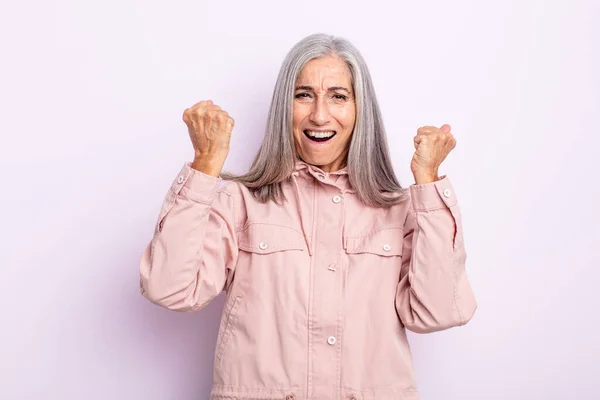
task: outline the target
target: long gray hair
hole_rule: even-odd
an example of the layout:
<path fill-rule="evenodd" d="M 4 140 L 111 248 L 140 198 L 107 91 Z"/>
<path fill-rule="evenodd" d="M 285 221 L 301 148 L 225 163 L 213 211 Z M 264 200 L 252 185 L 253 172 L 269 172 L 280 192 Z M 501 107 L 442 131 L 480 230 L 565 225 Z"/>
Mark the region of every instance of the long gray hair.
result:
<path fill-rule="evenodd" d="M 279 204 L 285 198 L 280 183 L 290 179 L 298 156 L 295 147 L 293 133 L 293 107 L 296 79 L 306 63 L 313 59 L 331 55 L 343 59 L 348 65 L 352 75 L 352 82 L 356 105 L 356 117 L 346 162 L 350 183 L 360 200 L 367 205 L 377 207 L 385 207 L 400 202 L 403 197 L 398 192 L 402 188 L 393 170 L 384 127 L 369 71 L 365 62 L 358 50 L 346 39 L 321 33 L 307 36 L 296 44 L 287 55 L 282 64 L 275 86 L 269 112 L 265 135 L 261 146 L 248 173 L 238 176 L 224 172 L 220 175 L 223 179 L 237 181 L 249 188 L 260 202 L 266 203 L 271 200 Z"/>

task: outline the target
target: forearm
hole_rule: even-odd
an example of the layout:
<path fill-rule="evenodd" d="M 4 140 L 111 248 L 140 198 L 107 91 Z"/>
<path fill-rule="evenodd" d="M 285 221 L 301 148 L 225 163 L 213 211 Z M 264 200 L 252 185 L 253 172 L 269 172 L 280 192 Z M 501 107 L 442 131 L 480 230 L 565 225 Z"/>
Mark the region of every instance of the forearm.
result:
<path fill-rule="evenodd" d="M 170 309 L 186 311 L 202 308 L 222 291 L 226 282 L 228 269 L 232 269 L 237 253 L 232 217 L 227 202 L 227 196 L 220 200 L 217 195 L 218 182 L 216 178 L 200 174 L 196 174 L 188 168 L 184 168 L 170 190 L 162 206 L 153 239 L 146 247 L 140 263 L 140 284 L 142 294 L 152 302 Z"/>
<path fill-rule="evenodd" d="M 421 333 L 437 331 L 464 324 L 470 320 L 476 308 L 475 298 L 466 274 L 466 252 L 463 239 L 461 215 L 450 182 L 443 178 L 438 183 L 411 187 L 412 209 L 408 218 L 407 235 L 404 246 L 402 274 L 397 293 L 397 305 L 399 316 L 408 329 Z"/>

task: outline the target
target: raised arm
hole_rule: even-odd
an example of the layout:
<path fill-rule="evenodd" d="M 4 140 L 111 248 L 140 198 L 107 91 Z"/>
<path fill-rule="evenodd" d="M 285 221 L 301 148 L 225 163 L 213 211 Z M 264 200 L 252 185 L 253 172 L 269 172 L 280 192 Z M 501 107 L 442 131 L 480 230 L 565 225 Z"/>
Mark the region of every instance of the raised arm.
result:
<path fill-rule="evenodd" d="M 225 111 L 209 100 L 200 102 L 184 111 L 183 115 L 194 149 L 194 162 L 185 164 L 173 183 L 163 203 L 152 240 L 144 250 L 140 263 L 140 283 L 141 293 L 152 302 L 170 309 L 182 311 L 192 311 L 202 308 L 227 287 L 233 278 L 238 251 L 233 199 L 229 193 L 219 190 L 220 180 L 219 176 L 229 150 L 229 143 L 234 121 Z"/>
<path fill-rule="evenodd" d="M 409 187 L 410 201 L 405 225 L 401 273 L 396 296 L 396 308 L 399 316 L 407 329 L 421 333 L 437 331 L 467 323 L 472 317 L 476 308 L 476 301 L 465 271 L 466 253 L 463 238 L 461 214 L 453 188 L 448 178 L 438 176 L 439 166 L 456 145 L 456 140 L 452 134 L 450 125 L 445 124 L 441 127 L 425 126 L 418 129 L 414 140 L 415 152 L 411 161 L 411 168 L 416 184 Z"/>

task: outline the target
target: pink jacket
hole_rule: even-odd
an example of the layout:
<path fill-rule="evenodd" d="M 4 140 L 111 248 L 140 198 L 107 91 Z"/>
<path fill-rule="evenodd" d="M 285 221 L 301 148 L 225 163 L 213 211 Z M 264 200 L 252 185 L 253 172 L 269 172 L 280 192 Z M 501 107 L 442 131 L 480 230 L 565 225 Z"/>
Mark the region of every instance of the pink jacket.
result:
<path fill-rule="evenodd" d="M 346 169 L 328 174 L 314 166 L 298 161 L 292 179 L 283 186 L 287 200 L 283 206 L 258 203 L 244 185 L 233 183 L 221 186 L 221 179 L 193 170 L 187 162 L 172 184 L 161 209 L 153 238 L 143 253 L 140 266 L 141 293 L 152 302 L 172 310 L 191 311 L 202 309 L 222 291 L 226 290 L 226 301 L 221 320 L 214 360 L 211 400 L 415 400 L 419 398 L 405 329 L 421 333 L 438 331 L 467 323 L 475 312 L 476 302 L 465 271 L 465 253 L 460 212 L 455 193 L 447 176 L 436 182 L 403 188 L 407 200 L 389 208 L 370 208 L 359 202 L 350 186 Z"/>

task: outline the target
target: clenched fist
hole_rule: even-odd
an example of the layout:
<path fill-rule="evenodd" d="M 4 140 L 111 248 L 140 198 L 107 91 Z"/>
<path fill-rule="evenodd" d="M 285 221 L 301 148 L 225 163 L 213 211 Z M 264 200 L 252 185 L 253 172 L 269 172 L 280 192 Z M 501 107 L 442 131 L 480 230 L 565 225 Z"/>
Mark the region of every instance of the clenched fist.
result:
<path fill-rule="evenodd" d="M 211 101 L 211 100 L 198 102 L 190 108 L 186 109 L 183 114 L 183 119 L 187 126 L 190 138 L 194 148 L 194 161 L 192 164 L 192 168 L 213 176 L 219 176 L 229 151 L 231 133 L 234 126 L 234 121 L 229 114 Z"/>
<path fill-rule="evenodd" d="M 416 150 L 411 161 L 411 170 L 415 178 L 415 182 L 418 184 L 428 183 L 438 180 L 438 168 L 452 149 L 456 147 L 456 141 L 452 134 L 450 133 L 451 129 L 450 125 L 445 124 L 440 129 L 433 126 L 425 126 L 418 129 L 417 134 L 414 138 L 414 145 Z"/>

